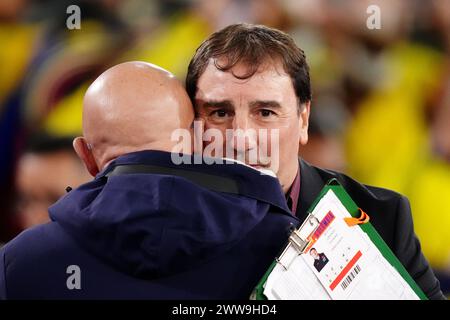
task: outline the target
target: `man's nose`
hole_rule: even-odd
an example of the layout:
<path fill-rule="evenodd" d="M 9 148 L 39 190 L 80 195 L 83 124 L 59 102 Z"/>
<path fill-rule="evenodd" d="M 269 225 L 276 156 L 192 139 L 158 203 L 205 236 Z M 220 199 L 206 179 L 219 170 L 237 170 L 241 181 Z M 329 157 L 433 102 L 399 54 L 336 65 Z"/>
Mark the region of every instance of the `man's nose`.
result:
<path fill-rule="evenodd" d="M 233 149 L 238 152 L 244 152 L 256 148 L 257 144 L 256 129 L 252 127 L 251 122 L 248 116 L 244 114 L 236 114 L 233 120 L 233 136 L 232 141 Z"/>
<path fill-rule="evenodd" d="M 235 130 L 239 129 L 244 130 L 245 130 L 248 128 L 249 122 L 249 116 L 242 112 L 236 112 L 233 119 L 232 125 L 232 129 Z"/>

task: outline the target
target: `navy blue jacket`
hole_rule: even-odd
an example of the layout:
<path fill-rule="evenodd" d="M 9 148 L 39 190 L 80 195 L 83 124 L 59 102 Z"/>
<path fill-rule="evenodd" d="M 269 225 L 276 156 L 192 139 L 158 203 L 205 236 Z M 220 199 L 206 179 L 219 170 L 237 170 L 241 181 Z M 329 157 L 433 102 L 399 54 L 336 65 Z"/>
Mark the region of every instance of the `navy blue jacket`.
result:
<path fill-rule="evenodd" d="M 290 212 L 277 179 L 242 165 L 235 164 L 219 165 L 173 165 L 170 152 L 143 151 L 120 156 L 92 181 L 69 192 L 49 209 L 52 222 L 25 231 L 0 250 L 0 299 L 246 299 L 286 242 L 289 228 L 300 223 Z M 67 285 L 74 273 L 71 265 L 79 269 L 80 289 Z M 143 173 L 130 173 L 125 170 L 130 165 L 141 165 Z"/>

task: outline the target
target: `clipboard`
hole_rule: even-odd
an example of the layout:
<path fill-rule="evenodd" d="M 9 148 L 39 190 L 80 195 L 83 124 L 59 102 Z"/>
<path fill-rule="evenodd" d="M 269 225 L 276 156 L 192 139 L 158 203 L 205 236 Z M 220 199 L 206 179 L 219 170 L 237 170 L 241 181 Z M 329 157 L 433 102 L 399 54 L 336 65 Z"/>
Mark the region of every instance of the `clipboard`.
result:
<path fill-rule="evenodd" d="M 308 244 L 308 240 L 304 235 L 314 232 L 319 224 L 318 221 L 314 221 L 314 217 L 311 213 L 323 197 L 331 190 L 353 218 L 359 218 L 361 210 L 342 186 L 336 179 L 331 179 L 321 191 L 319 195 L 309 208 L 309 213 L 302 225 L 291 233 L 287 244 L 281 253 L 271 265 L 253 291 L 251 298 L 258 300 L 268 300 L 264 293 L 265 285 L 270 275 L 276 266 L 281 263 L 283 257 L 290 246 L 297 250 L 299 256 L 304 251 Z M 410 275 L 405 268 L 384 241 L 370 222 L 359 224 L 353 227 L 359 227 L 369 238 L 385 259 L 398 273 L 405 281 L 419 298 L 421 300 L 428 300 L 428 298 Z M 292 262 L 281 264 L 286 271 Z M 309 228 L 302 236 L 301 232 L 305 227 Z"/>

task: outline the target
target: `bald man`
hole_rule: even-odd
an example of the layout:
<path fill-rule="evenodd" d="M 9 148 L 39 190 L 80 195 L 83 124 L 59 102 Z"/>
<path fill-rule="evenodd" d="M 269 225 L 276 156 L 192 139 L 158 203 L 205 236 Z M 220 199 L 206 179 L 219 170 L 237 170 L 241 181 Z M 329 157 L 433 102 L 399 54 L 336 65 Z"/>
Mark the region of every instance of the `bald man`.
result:
<path fill-rule="evenodd" d="M 200 164 L 194 165 L 172 163 L 172 151 L 176 143 L 170 139 L 175 129 L 190 129 L 194 116 L 191 103 L 179 82 L 168 72 L 153 65 L 140 62 L 131 62 L 118 65 L 106 71 L 87 89 L 83 106 L 83 136 L 74 139 L 74 148 L 95 179 L 71 191 L 48 209 L 52 222 L 25 231 L 0 250 L 0 299 L 246 299 L 287 240 L 289 229 L 299 223 L 287 207 L 283 192 L 277 179 L 241 164 L 213 165 Z"/>
<path fill-rule="evenodd" d="M 89 172 L 94 176 L 105 167 L 107 163 L 121 155 L 132 152 L 143 150 L 157 150 L 171 152 L 177 143 L 171 140 L 171 133 L 178 128 L 189 130 L 194 118 L 193 108 L 185 90 L 177 79 L 169 72 L 153 65 L 141 62 L 133 62 L 120 64 L 106 71 L 89 87 L 84 97 L 83 120 L 83 127 L 84 137 L 75 139 L 74 144 L 75 151 L 85 163 Z"/>

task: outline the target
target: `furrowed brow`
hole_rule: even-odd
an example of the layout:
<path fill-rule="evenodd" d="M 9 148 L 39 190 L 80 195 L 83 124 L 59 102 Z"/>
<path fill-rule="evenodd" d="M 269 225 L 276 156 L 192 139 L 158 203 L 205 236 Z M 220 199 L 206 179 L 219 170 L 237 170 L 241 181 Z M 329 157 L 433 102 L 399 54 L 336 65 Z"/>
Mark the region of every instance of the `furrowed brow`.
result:
<path fill-rule="evenodd" d="M 224 101 L 206 101 L 203 103 L 203 107 L 209 109 L 233 109 L 233 104 L 231 101 L 227 100 L 222 100 Z"/>
<path fill-rule="evenodd" d="M 276 109 L 280 109 L 281 107 L 280 103 L 276 101 L 267 100 L 269 101 L 263 100 L 259 100 L 257 101 L 252 101 L 250 104 L 250 108 L 263 108 Z"/>

